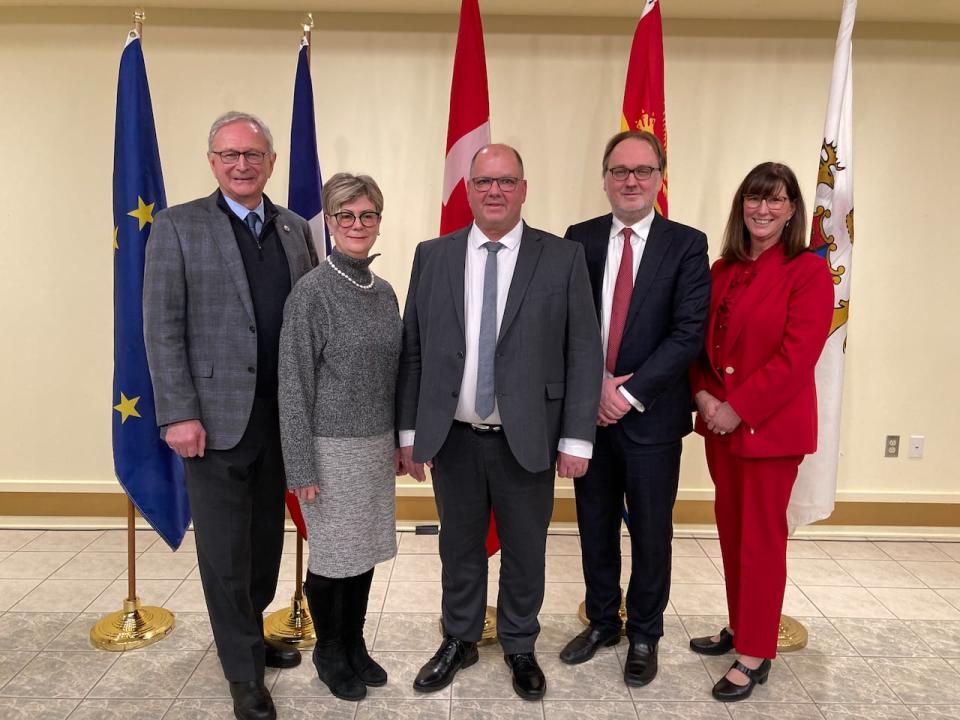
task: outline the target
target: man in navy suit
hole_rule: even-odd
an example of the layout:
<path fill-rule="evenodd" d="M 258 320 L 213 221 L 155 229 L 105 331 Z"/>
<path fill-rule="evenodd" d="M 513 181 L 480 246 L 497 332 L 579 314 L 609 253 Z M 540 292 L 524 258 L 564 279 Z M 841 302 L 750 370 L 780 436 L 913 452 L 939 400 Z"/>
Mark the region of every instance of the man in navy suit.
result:
<path fill-rule="evenodd" d="M 632 548 L 632 566 L 626 601 L 629 650 L 623 673 L 626 685 L 647 685 L 657 673 L 657 644 L 663 633 L 663 614 L 668 602 L 671 570 L 672 510 L 678 487 L 682 438 L 692 430 L 688 368 L 701 350 L 710 297 L 710 280 L 706 235 L 697 230 L 665 219 L 653 209 L 666 169 L 665 152 L 657 136 L 647 132 L 621 132 L 609 140 L 602 161 L 604 187 L 613 212 L 569 227 L 565 236 L 583 244 L 602 335 L 605 365 L 594 454 L 587 473 L 574 481 L 586 592 L 587 629 L 569 642 L 559 655 L 563 662 L 574 665 L 591 659 L 598 648 L 617 644 L 620 636 L 620 528 L 625 500 Z"/>

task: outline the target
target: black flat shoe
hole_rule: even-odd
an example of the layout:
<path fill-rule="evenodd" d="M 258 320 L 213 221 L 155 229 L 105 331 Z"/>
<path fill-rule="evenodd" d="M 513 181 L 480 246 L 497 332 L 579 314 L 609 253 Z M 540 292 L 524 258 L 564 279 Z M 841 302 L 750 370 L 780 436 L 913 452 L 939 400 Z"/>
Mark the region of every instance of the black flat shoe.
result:
<path fill-rule="evenodd" d="M 734 648 L 734 639 L 732 634 L 724 627 L 719 634 L 719 640 L 714 642 L 711 636 L 692 638 L 689 643 L 690 649 L 696 653 L 704 655 L 716 656 L 724 654 L 728 652 Z"/>
<path fill-rule="evenodd" d="M 543 673 L 537 662 L 534 653 L 506 654 L 504 659 L 511 672 L 513 688 L 520 698 L 526 700 L 539 700 L 544 697 L 546 689 L 546 681 Z"/>
<path fill-rule="evenodd" d="M 651 682 L 656 676 L 658 667 L 657 658 L 657 644 L 631 641 L 630 646 L 624 666 L 624 681 L 626 685 L 636 687 L 643 686 Z"/>
<path fill-rule="evenodd" d="M 712 694 L 715 699 L 722 702 L 734 702 L 744 700 L 748 698 L 757 684 L 765 684 L 768 678 L 772 662 L 768 659 L 764 659 L 757 669 L 750 669 L 738 660 L 734 662 L 731 669 L 737 669 L 748 678 L 748 683 L 744 685 L 738 685 L 723 677 L 715 684 L 712 690 Z"/>
<path fill-rule="evenodd" d="M 475 642 L 466 642 L 451 636 L 447 636 L 434 656 L 421 668 L 416 677 L 413 684 L 414 689 L 419 692 L 434 692 L 442 689 L 450 684 L 459 670 L 470 666 L 478 661 L 479 657 Z"/>
<path fill-rule="evenodd" d="M 277 716 L 272 699 L 268 691 L 260 681 L 249 681 L 247 682 L 230 682 L 230 691 L 233 702 L 234 714 L 237 720 L 275 720 Z"/>
<path fill-rule="evenodd" d="M 577 664 L 585 662 L 591 659 L 599 648 L 617 645 L 620 640 L 620 628 L 606 629 L 600 629 L 589 626 L 585 630 L 568 642 L 559 655 L 560 660 L 566 664 Z"/>
<path fill-rule="evenodd" d="M 275 668 L 292 668 L 298 666 L 301 661 L 301 654 L 299 650 L 294 647 L 281 642 L 265 639 L 265 666 Z"/>

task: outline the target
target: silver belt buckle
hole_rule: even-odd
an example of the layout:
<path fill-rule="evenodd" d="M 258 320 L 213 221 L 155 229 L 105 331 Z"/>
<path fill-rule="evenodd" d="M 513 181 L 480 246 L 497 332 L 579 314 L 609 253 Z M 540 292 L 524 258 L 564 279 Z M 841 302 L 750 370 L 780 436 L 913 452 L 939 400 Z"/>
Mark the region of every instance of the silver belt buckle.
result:
<path fill-rule="evenodd" d="M 471 423 L 470 425 L 471 429 L 475 431 L 480 433 L 501 432 L 502 426 L 498 425 L 494 425 L 479 423 Z"/>

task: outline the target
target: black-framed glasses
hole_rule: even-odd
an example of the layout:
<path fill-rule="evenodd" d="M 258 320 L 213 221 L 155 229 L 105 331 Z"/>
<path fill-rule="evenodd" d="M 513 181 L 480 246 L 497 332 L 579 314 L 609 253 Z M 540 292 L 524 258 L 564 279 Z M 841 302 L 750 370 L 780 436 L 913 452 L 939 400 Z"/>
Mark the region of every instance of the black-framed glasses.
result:
<path fill-rule="evenodd" d="M 616 180 L 619 182 L 625 181 L 632 172 L 637 180 L 646 180 L 650 178 L 654 172 L 660 171 L 660 168 L 645 165 L 641 165 L 633 168 L 629 168 L 624 166 L 617 166 L 608 168 L 607 172 Z"/>
<path fill-rule="evenodd" d="M 487 177 L 474 177 L 470 181 L 476 191 L 481 192 L 486 192 L 490 190 L 495 182 L 500 190 L 505 193 L 510 193 L 515 191 L 521 182 L 521 178 L 515 177 L 508 176 L 499 178 Z"/>
<path fill-rule="evenodd" d="M 232 165 L 238 163 L 241 156 L 243 156 L 248 164 L 253 165 L 259 165 L 263 163 L 268 153 L 254 150 L 242 151 L 244 152 L 234 150 L 214 151 L 211 150 L 210 153 L 218 156 L 223 164 L 228 165 Z"/>
<path fill-rule="evenodd" d="M 783 196 L 765 196 L 757 194 L 744 194 L 743 199 L 744 207 L 751 209 L 758 209 L 765 200 L 769 210 L 776 211 L 783 209 L 790 200 L 790 198 Z"/>
<path fill-rule="evenodd" d="M 347 211 L 342 211 L 331 215 L 336 221 L 340 228 L 349 228 L 353 226 L 358 216 L 361 224 L 361 225 L 368 228 L 376 226 L 381 218 L 381 214 L 374 211 L 367 211 L 361 212 L 357 217 L 353 212 Z"/>

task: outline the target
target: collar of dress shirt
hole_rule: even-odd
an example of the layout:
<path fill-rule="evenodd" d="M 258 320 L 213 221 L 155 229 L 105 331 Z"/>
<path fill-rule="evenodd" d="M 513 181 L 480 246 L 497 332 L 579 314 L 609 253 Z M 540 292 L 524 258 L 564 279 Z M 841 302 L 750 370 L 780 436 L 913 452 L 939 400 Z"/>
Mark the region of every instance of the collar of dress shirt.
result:
<path fill-rule="evenodd" d="M 630 226 L 633 232 L 634 239 L 638 242 L 647 238 L 651 228 L 655 213 L 652 209 L 647 216 Z M 619 219 L 614 214 L 609 239 L 612 240 L 620 235 L 622 230 L 627 226 Z"/>
<path fill-rule="evenodd" d="M 520 243 L 523 230 L 523 222 L 521 219 L 510 231 L 500 238 L 499 242 L 509 250 L 515 250 Z M 489 240 L 474 222 L 469 233 L 469 244 L 475 249 L 480 249 L 483 244 L 489 241 Z"/>
<path fill-rule="evenodd" d="M 234 214 L 243 221 L 251 211 L 251 210 L 227 196 L 223 193 L 223 198 L 228 206 Z M 257 213 L 262 223 L 265 219 L 265 206 L 263 196 L 258 206 L 252 210 Z"/>

